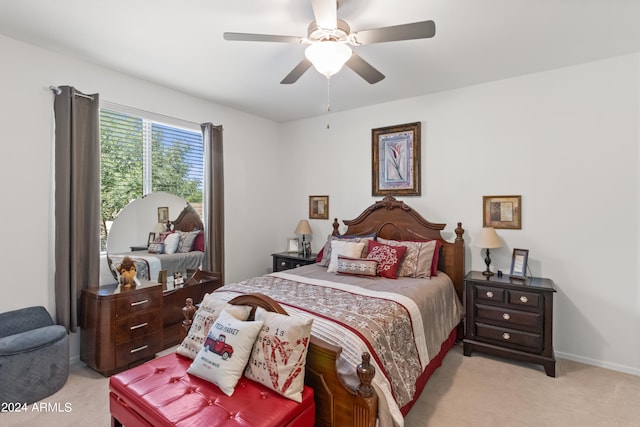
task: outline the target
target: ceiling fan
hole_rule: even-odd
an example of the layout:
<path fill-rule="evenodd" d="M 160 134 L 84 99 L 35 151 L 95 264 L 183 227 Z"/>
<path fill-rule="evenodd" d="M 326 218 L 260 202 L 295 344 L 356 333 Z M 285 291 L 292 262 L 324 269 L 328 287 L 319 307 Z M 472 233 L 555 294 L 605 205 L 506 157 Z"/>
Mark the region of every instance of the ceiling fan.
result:
<path fill-rule="evenodd" d="M 284 84 L 294 84 L 312 65 L 328 78 L 339 71 L 345 64 L 370 84 L 375 84 L 386 77 L 356 53 L 352 51 L 349 45 L 354 46 L 377 43 L 427 38 L 435 36 L 435 24 L 431 20 L 361 31 L 352 33 L 349 25 L 344 21 L 337 18 L 337 10 L 339 5 L 337 0 L 311 0 L 312 7 L 315 20 L 309 25 L 307 37 L 226 32 L 223 39 L 234 41 L 252 41 L 309 44 L 305 52 L 305 58 L 279 83 Z"/>

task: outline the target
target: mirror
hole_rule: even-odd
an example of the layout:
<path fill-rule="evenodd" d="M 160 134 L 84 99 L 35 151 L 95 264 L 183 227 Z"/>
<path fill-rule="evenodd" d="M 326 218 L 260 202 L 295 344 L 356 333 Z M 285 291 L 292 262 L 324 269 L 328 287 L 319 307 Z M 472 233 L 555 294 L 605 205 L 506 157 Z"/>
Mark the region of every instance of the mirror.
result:
<path fill-rule="evenodd" d="M 112 254 L 124 253 L 142 249 L 146 250 L 149 238 L 149 233 L 153 232 L 157 225 L 159 215 L 166 215 L 163 219 L 167 221 L 176 219 L 188 204 L 183 198 L 166 192 L 154 192 L 131 202 L 122 209 L 110 227 L 107 237 L 107 253 Z M 159 208 L 168 208 L 166 211 L 159 213 Z"/>

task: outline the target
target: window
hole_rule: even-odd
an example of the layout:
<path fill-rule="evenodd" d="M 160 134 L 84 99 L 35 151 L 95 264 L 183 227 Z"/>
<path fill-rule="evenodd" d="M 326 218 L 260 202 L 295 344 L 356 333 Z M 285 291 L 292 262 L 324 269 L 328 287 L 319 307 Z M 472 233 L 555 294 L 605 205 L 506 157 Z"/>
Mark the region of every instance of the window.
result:
<path fill-rule="evenodd" d="M 197 125 L 176 125 L 177 119 L 152 117 L 153 114 L 133 110 L 126 108 L 112 108 L 108 106 L 100 109 L 101 179 L 101 250 L 106 250 L 106 234 L 110 223 L 129 202 L 154 191 L 163 191 L 177 195 L 183 198 L 202 214 L 204 155 L 202 135 Z"/>

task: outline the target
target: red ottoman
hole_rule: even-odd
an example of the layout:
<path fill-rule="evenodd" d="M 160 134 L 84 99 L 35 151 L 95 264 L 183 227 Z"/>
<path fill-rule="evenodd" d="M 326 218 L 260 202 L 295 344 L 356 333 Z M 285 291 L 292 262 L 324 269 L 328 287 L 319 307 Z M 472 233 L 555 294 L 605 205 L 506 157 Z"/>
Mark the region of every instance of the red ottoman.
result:
<path fill-rule="evenodd" d="M 226 395 L 215 385 L 185 372 L 193 361 L 180 355 L 173 353 L 110 377 L 110 409 L 113 426 L 127 425 L 127 427 L 148 426 L 157 427 L 162 426 L 209 427 L 213 426 L 310 427 L 315 424 L 315 408 L 313 390 L 306 385 L 302 394 L 302 402 L 298 403 L 283 397 L 260 384 L 242 377 L 238 383 L 232 396 Z"/>

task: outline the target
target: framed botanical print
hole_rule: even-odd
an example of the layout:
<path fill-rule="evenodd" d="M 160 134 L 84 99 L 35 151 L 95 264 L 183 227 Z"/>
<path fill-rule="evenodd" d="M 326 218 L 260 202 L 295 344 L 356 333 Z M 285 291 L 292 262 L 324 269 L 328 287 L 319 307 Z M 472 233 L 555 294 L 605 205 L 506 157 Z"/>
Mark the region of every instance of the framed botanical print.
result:
<path fill-rule="evenodd" d="M 420 196 L 420 164 L 421 122 L 372 129 L 372 196 L 394 195 Z"/>

